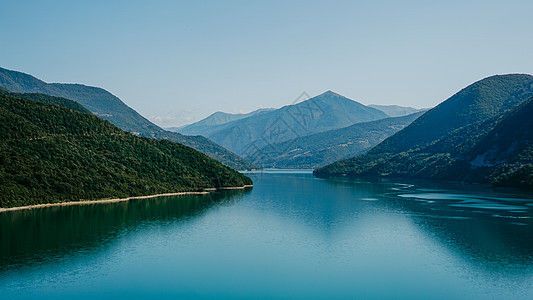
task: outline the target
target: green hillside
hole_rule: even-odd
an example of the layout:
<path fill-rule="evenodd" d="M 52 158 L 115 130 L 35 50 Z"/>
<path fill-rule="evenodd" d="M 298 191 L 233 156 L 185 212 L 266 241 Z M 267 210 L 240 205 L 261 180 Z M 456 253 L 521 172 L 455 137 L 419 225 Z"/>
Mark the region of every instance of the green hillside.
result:
<path fill-rule="evenodd" d="M 516 106 L 533 94 L 533 75 L 511 74 L 507 75 L 492 76 L 479 81 L 465 88 L 426 113 L 406 128 L 371 150 L 372 153 L 394 152 L 400 152 L 427 146 L 453 131 L 467 125 L 485 121 L 490 118 L 495 117 Z"/>
<path fill-rule="evenodd" d="M 90 114 L 78 112 L 62 106 L 40 103 L 30 100 L 0 95 L 0 207 L 9 207 L 47 203 L 145 195 L 181 191 L 198 191 L 207 188 L 227 186 L 241 186 L 252 183 L 249 178 L 221 164 L 191 148 L 165 140 L 160 140 L 138 137 L 119 129 L 110 123 Z M 69 100 L 55 98 L 61 102 Z M 47 98 L 50 104 L 53 98 Z"/>
<path fill-rule="evenodd" d="M 243 170 L 256 168 L 258 167 L 246 161 L 235 154 L 203 137 L 190 137 L 174 132 L 167 131 L 154 124 L 142 116 L 123 102 L 117 97 L 105 90 L 100 88 L 76 84 L 46 83 L 30 75 L 23 73 L 0 68 L 0 85 L 10 91 L 18 93 L 39 93 L 73 100 L 81 104 L 91 112 L 99 117 L 109 121 L 121 129 L 140 136 L 159 139 L 166 139 L 192 147 L 221 162 L 235 169 Z"/>
<path fill-rule="evenodd" d="M 316 170 L 315 175 L 320 177 L 341 176 L 368 176 L 425 178 L 452 181 L 490 183 L 496 185 L 522 187 L 533 187 L 531 180 L 532 163 L 531 140 L 532 123 L 528 119 L 531 115 L 531 97 L 533 97 L 533 76 L 515 74 L 490 77 L 475 83 L 456 94 L 435 108 L 429 111 L 407 127 L 375 147 L 366 154 L 351 159 L 343 160 Z"/>

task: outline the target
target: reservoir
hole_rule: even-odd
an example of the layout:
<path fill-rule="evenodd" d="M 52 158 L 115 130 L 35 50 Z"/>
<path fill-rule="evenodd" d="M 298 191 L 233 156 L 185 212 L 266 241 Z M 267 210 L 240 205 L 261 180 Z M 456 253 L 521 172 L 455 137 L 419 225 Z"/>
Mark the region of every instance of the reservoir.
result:
<path fill-rule="evenodd" d="M 115 203 L 51 207 L 0 213 L 0 299 L 136 299 L 157 298 L 302 299 L 348 298 L 379 299 L 533 299 L 533 194 L 524 191 L 490 188 L 485 186 L 418 182 L 359 180 L 327 180 L 315 178 L 309 171 L 269 170 L 247 173 L 254 181 L 253 189 L 214 192 L 208 195 L 192 195 L 133 200 Z"/>

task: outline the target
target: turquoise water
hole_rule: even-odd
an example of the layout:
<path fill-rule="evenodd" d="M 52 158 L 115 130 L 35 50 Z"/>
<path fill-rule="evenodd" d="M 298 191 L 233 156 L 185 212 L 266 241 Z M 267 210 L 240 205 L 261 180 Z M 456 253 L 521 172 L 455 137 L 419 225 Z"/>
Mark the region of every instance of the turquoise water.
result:
<path fill-rule="evenodd" d="M 164 197 L 111 204 L 59 207 L 0 213 L 0 299 L 51 299 L 182 298 L 250 298 L 477 299 L 533 299 L 533 195 L 511 190 L 494 190 L 479 186 L 448 185 L 429 183 L 382 182 L 320 180 L 305 172 L 267 172 L 249 174 L 255 181 L 254 189 L 246 191 L 231 191 L 203 196 Z"/>

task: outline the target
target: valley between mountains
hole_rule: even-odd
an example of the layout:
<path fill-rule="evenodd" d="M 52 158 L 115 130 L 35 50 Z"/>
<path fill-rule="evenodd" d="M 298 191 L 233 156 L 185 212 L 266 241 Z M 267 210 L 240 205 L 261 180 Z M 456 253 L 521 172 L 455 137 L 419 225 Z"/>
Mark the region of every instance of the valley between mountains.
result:
<path fill-rule="evenodd" d="M 0 115 L 2 119 L 0 179 L 0 207 L 4 207 L 117 197 L 136 197 L 145 195 L 252 185 L 251 179 L 231 169 L 244 170 L 267 168 L 314 169 L 314 175 L 321 178 L 342 177 L 406 178 L 477 183 L 506 187 L 533 188 L 533 76 L 525 74 L 495 75 L 471 84 L 430 110 L 390 105 L 365 105 L 334 92 L 328 91 L 303 101 L 276 109 L 261 109 L 245 114 L 214 113 L 201 121 L 168 131 L 147 120 L 119 99 L 103 89 L 76 84 L 49 84 L 27 74 L 0 68 Z"/>

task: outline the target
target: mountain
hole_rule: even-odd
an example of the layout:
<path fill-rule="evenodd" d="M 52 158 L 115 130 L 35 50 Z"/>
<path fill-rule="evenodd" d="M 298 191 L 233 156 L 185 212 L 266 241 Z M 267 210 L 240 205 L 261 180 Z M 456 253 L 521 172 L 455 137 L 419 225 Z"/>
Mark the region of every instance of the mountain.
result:
<path fill-rule="evenodd" d="M 533 76 L 520 74 L 491 76 L 467 87 L 423 115 L 404 129 L 382 142 L 367 153 L 354 158 L 343 160 L 316 170 L 315 175 L 320 177 L 341 176 L 371 176 L 425 178 L 442 180 L 487 183 L 506 186 L 533 187 L 531 180 L 532 161 L 530 132 L 532 123 L 527 120 L 531 107 L 530 99 L 533 95 Z"/>
<path fill-rule="evenodd" d="M 348 127 L 328 131 L 297 138 L 297 139 L 278 144 L 267 146 L 244 158 L 268 168 L 314 168 L 326 165 L 342 159 L 352 157 L 363 153 L 387 138 L 405 127 L 422 115 L 422 111 L 402 117 L 392 117 L 369 122 L 357 123 Z"/>
<path fill-rule="evenodd" d="M 532 75 L 511 74 L 488 77 L 465 88 L 425 114 L 399 133 L 386 140 L 370 152 L 376 153 L 383 152 L 400 152 L 415 148 L 424 147 L 442 138 L 447 134 L 464 126 L 485 121 L 493 117 L 500 116 L 506 111 L 512 109 L 531 96 L 532 86 Z"/>
<path fill-rule="evenodd" d="M 93 115 L 62 106 L 68 99 L 42 96 L 47 104 L 21 98 L 27 95 L 18 95 L 17 98 L 0 94 L 0 188 L 0 207 L 9 207 L 69 201 L 135 196 L 182 191 L 199 191 L 209 188 L 232 186 L 243 186 L 252 183 L 249 178 L 189 147 L 168 141 L 139 137 L 123 131 L 108 122 Z M 67 106 L 76 106 L 77 103 L 67 103 Z"/>
<path fill-rule="evenodd" d="M 382 111 L 391 117 L 399 117 L 404 116 L 415 113 L 429 110 L 424 108 L 422 109 L 418 109 L 410 107 L 406 107 L 395 105 L 368 105 L 368 107 L 371 107 L 379 110 Z"/>
<path fill-rule="evenodd" d="M 222 125 L 234 121 L 257 115 L 274 110 L 270 108 L 263 108 L 244 114 L 235 114 L 220 112 L 216 112 L 207 117 L 206 118 L 192 124 L 187 125 L 181 128 L 177 128 L 175 131 L 185 135 L 200 135 L 207 136 L 211 133 L 218 128 L 217 125 Z"/>
<path fill-rule="evenodd" d="M 23 73 L 0 68 L 0 86 L 17 93 L 39 93 L 73 100 L 79 103 L 96 115 L 101 118 L 109 121 L 118 127 L 133 134 L 141 136 L 159 139 L 166 139 L 192 147 L 221 162 L 235 169 L 245 170 L 256 168 L 253 164 L 244 160 L 233 153 L 203 137 L 191 137 L 172 132 L 167 131 L 154 124 L 129 107 L 118 98 L 104 89 L 77 84 L 46 83 L 30 75 Z"/>
<path fill-rule="evenodd" d="M 280 143 L 300 137 L 320 132 L 346 127 L 356 123 L 376 120 L 388 117 L 384 112 L 368 107 L 333 92 L 329 91 L 299 103 L 292 105 L 288 105 L 276 110 L 260 112 L 248 117 L 217 125 L 212 126 L 207 130 L 198 134 L 203 134 L 210 139 L 240 155 L 245 156 L 252 150 L 261 148 L 267 145 Z"/>

